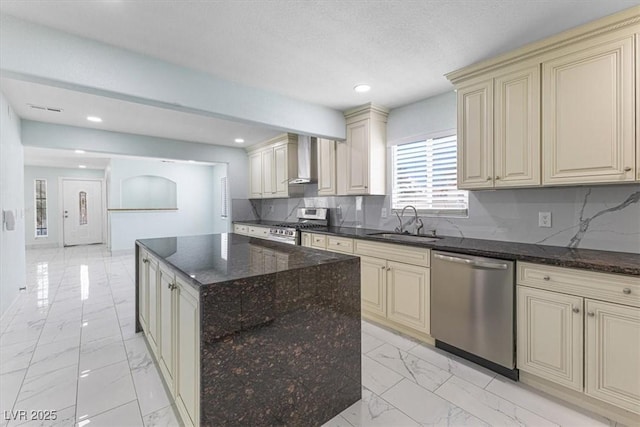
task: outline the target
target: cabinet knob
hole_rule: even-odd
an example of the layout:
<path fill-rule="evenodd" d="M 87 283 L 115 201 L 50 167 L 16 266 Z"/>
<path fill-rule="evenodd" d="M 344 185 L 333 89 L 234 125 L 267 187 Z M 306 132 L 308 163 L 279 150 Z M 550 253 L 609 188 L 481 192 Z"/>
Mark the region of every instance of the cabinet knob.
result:
<path fill-rule="evenodd" d="M 580 311 L 581 310 L 577 307 L 573 307 L 572 311 L 575 313 L 579 313 Z"/>
<path fill-rule="evenodd" d="M 632 170 L 632 168 L 628 166 L 623 169 L 625 170 L 623 171 L 628 172 Z"/>
<path fill-rule="evenodd" d="M 496 180 L 500 180 L 500 176 L 496 176 L 495 179 Z"/>
<path fill-rule="evenodd" d="M 388 267 L 387 266 L 386 271 L 390 271 L 391 269 L 392 268 Z"/>
<path fill-rule="evenodd" d="M 386 267 L 385 266 L 381 266 L 381 269 L 384 270 L 385 270 Z"/>
<path fill-rule="evenodd" d="M 143 261 L 143 263 L 147 263 L 150 261 L 146 258 L 144 258 Z"/>
<path fill-rule="evenodd" d="M 543 277 L 543 280 L 548 281 L 550 280 L 550 276 L 546 275 Z"/>
<path fill-rule="evenodd" d="M 627 295 L 631 294 L 631 289 L 629 288 L 624 288 L 623 291 L 623 293 Z"/>
<path fill-rule="evenodd" d="M 342 244 L 340 242 L 336 242 L 336 246 L 337 244 L 338 246 Z"/>
<path fill-rule="evenodd" d="M 594 317 L 595 315 L 595 313 L 593 312 L 587 312 L 587 315 L 590 317 Z"/>
<path fill-rule="evenodd" d="M 486 179 L 487 181 L 491 181 L 492 179 L 492 177 L 487 177 Z"/>

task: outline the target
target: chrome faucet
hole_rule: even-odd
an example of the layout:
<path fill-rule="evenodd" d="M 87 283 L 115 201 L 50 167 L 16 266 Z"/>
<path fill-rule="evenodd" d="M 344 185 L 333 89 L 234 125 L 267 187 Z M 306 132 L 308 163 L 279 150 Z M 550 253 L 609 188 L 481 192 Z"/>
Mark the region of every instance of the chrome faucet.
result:
<path fill-rule="evenodd" d="M 418 213 L 415 207 L 411 205 L 408 205 L 402 208 L 400 215 L 396 209 L 395 213 L 398 218 L 400 226 L 395 228 L 395 231 L 401 233 L 405 233 L 405 232 L 401 217 L 403 216 L 406 209 L 409 208 L 414 209 L 416 227 L 414 235 L 419 235 L 424 226 L 422 220 L 418 217 Z"/>

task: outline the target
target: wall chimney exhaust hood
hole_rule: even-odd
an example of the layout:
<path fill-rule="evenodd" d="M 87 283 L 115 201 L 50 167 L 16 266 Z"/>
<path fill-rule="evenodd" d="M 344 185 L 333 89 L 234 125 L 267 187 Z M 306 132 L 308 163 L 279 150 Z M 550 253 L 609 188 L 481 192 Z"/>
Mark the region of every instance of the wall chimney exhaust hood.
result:
<path fill-rule="evenodd" d="M 304 135 L 298 135 L 298 168 L 297 175 L 289 180 L 289 184 L 305 184 L 317 182 L 317 138 Z"/>

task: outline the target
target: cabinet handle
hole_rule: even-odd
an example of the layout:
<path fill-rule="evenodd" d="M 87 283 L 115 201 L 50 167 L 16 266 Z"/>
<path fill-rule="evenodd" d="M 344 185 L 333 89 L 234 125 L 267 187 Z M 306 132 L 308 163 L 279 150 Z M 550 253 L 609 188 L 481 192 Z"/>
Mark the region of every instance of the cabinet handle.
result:
<path fill-rule="evenodd" d="M 336 242 L 336 245 L 340 246 L 342 244 L 340 242 Z"/>
<path fill-rule="evenodd" d="M 628 166 L 623 169 L 625 170 L 623 171 L 628 172 L 632 170 L 632 168 Z"/>
<path fill-rule="evenodd" d="M 587 312 L 587 315 L 590 317 L 594 317 L 595 315 L 595 313 L 593 312 Z"/>
<path fill-rule="evenodd" d="M 492 177 L 487 177 L 486 179 L 487 181 L 491 181 L 492 179 Z"/>
<path fill-rule="evenodd" d="M 143 263 L 147 263 L 150 261 L 146 258 L 144 258 L 143 261 Z"/>
<path fill-rule="evenodd" d="M 572 311 L 575 313 L 579 313 L 580 311 L 581 310 L 577 307 L 573 307 Z"/>
<path fill-rule="evenodd" d="M 386 271 L 390 271 L 391 269 L 392 268 L 388 267 L 387 266 Z"/>
<path fill-rule="evenodd" d="M 381 269 L 384 270 L 385 270 L 386 267 L 385 266 L 381 266 Z"/>
<path fill-rule="evenodd" d="M 495 179 L 496 180 L 500 180 L 500 176 L 496 176 Z"/>
<path fill-rule="evenodd" d="M 623 291 L 623 293 L 627 295 L 631 294 L 631 289 L 629 288 L 624 288 Z"/>
<path fill-rule="evenodd" d="M 546 275 L 543 277 L 543 280 L 548 281 L 550 280 L 550 276 Z"/>

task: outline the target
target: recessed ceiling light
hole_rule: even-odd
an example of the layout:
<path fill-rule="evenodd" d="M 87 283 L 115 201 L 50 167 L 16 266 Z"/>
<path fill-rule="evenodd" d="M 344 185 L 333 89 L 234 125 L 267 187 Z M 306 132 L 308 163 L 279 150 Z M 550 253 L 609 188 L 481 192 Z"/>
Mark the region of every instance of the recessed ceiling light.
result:
<path fill-rule="evenodd" d="M 85 169 L 86 167 L 86 165 L 79 165 L 78 167 L 82 169 Z"/>
<path fill-rule="evenodd" d="M 75 153 L 80 154 L 84 154 L 85 152 L 85 150 L 76 149 L 75 152 Z"/>
<path fill-rule="evenodd" d="M 100 117 L 94 116 L 87 116 L 87 120 L 92 122 L 96 122 L 97 123 L 102 122 L 102 119 Z"/>
<path fill-rule="evenodd" d="M 367 84 L 359 84 L 354 87 L 354 89 L 355 91 L 361 93 L 368 92 L 371 88 L 371 86 Z"/>
<path fill-rule="evenodd" d="M 236 143 L 240 144 L 245 142 L 246 141 L 242 138 L 237 138 L 233 141 Z"/>

